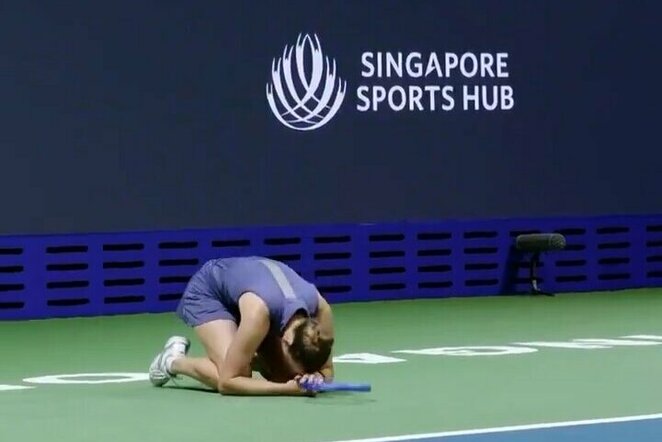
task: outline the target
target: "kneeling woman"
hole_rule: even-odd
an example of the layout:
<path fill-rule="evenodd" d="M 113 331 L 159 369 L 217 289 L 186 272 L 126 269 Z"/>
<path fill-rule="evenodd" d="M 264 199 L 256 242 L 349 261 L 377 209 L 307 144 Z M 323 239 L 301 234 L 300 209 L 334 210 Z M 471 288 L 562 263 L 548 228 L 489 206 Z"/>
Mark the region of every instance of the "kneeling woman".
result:
<path fill-rule="evenodd" d="M 186 356 L 191 342 L 180 335 L 171 337 L 163 349 L 153 360 L 149 372 L 151 383 L 160 387 L 178 374 L 189 376 L 225 394 L 240 395 L 305 395 L 310 393 L 301 387 L 300 383 L 329 381 L 333 379 L 332 347 L 334 340 L 332 309 L 313 285 L 302 278 L 292 269 L 281 262 L 261 257 L 235 257 L 210 260 L 190 279 L 176 313 L 186 324 L 194 329 L 206 351 L 207 358 L 194 358 Z M 263 378 L 252 378 L 253 368 L 261 372 Z"/>

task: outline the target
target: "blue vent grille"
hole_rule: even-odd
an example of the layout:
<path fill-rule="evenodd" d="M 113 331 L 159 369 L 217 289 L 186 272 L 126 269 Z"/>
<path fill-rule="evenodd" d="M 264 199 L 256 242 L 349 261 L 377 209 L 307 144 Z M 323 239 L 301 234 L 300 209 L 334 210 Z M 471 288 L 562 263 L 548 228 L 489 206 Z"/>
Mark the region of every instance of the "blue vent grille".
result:
<path fill-rule="evenodd" d="M 554 292 L 608 290 L 635 287 L 662 286 L 662 216 L 457 221 L 426 223 L 304 226 L 97 234 L 0 237 L 0 319 L 15 319 L 173 311 L 190 277 L 207 259 L 243 255 L 263 255 L 286 262 L 305 278 L 313 281 L 332 302 L 459 296 L 474 296 L 528 293 L 528 256 L 514 250 L 515 237 L 525 233 L 557 232 L 566 236 L 566 250 L 545 254 L 538 272 L 543 289 Z"/>

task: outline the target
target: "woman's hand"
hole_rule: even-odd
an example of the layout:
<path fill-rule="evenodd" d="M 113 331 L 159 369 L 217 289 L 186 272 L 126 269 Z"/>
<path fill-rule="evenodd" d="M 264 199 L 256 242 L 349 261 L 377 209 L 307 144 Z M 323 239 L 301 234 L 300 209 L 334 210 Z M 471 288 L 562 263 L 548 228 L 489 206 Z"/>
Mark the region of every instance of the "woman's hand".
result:
<path fill-rule="evenodd" d="M 324 378 L 321 373 L 317 372 L 311 374 L 297 375 L 294 379 L 303 390 L 317 393 L 320 385 L 324 382 Z"/>
<path fill-rule="evenodd" d="M 317 392 L 305 389 L 300 383 L 297 375 L 297 378 L 291 380 L 285 383 L 285 392 L 292 395 L 311 396 L 311 397 L 316 396 Z"/>

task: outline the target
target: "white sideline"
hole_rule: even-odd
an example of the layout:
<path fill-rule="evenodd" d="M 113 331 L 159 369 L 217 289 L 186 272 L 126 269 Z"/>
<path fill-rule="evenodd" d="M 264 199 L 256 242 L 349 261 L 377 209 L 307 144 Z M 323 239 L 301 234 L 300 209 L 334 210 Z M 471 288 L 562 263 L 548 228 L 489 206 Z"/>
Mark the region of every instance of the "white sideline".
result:
<path fill-rule="evenodd" d="M 567 427 L 592 425 L 650 420 L 662 419 L 662 413 L 656 414 L 640 415 L 610 418 L 605 418 L 585 420 L 545 423 L 477 429 L 450 431 L 434 433 L 416 434 L 361 439 L 343 440 L 334 442 L 388 442 L 418 440 L 432 438 L 440 438 L 458 436 L 463 436 L 520 431 Z"/>

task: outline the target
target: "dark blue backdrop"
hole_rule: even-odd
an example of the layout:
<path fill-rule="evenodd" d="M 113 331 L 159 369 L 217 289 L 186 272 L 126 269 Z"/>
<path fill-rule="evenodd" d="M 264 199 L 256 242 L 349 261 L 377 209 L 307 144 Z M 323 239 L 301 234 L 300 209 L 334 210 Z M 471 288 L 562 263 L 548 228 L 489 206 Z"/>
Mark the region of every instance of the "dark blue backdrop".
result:
<path fill-rule="evenodd" d="M 660 115 L 659 56 L 662 44 L 658 1 L 581 1 L 503 0 L 229 2 L 205 0 L 187 1 L 40 2 L 23 0 L 3 3 L 0 12 L 0 143 L 1 233 L 48 233 L 270 224 L 422 220 L 449 218 L 655 213 L 662 211 L 662 189 L 656 181 L 662 160 L 657 137 Z M 516 105 L 510 111 L 358 112 L 356 90 L 359 85 L 473 84 L 474 80 L 436 78 L 394 80 L 361 78 L 361 54 L 365 51 L 508 53 L 508 78 L 486 82 L 512 86 Z M 338 75 L 347 82 L 347 95 L 336 116 L 319 130 L 296 132 L 277 122 L 264 96 L 273 61 L 301 33 L 318 34 L 324 54 L 337 62 Z"/>

